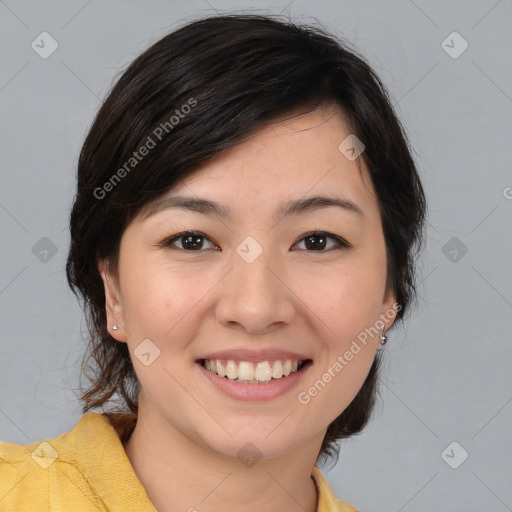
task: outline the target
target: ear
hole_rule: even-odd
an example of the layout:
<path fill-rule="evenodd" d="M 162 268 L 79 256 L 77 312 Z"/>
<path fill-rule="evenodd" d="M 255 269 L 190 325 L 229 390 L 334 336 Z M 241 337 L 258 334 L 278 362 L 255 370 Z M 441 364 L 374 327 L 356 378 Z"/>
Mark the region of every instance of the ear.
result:
<path fill-rule="evenodd" d="M 121 342 L 127 342 L 127 333 L 124 314 L 121 297 L 117 280 L 111 273 L 108 267 L 108 263 L 102 259 L 98 264 L 98 269 L 102 278 L 105 290 L 105 307 L 107 319 L 107 329 L 112 337 Z M 117 325 L 118 329 L 114 330 L 112 326 Z"/>
<path fill-rule="evenodd" d="M 401 305 L 397 304 L 395 294 L 391 291 L 385 293 L 384 299 L 382 304 L 382 308 L 380 317 L 385 326 L 385 331 L 389 330 L 393 324 L 396 318 L 398 312 L 401 308 Z"/>
<path fill-rule="evenodd" d="M 398 312 L 403 307 L 396 303 L 396 294 L 391 283 L 388 278 L 386 281 L 386 286 L 383 298 L 382 306 L 381 311 L 380 318 L 384 324 L 385 331 L 389 330 L 393 324 L 396 318 Z"/>

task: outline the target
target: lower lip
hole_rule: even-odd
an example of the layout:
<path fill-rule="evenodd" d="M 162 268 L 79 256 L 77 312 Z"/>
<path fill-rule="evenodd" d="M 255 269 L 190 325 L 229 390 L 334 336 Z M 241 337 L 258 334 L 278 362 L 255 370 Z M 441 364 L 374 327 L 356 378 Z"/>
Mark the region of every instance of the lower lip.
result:
<path fill-rule="evenodd" d="M 283 395 L 297 385 L 302 378 L 304 373 L 307 372 L 312 363 L 310 362 L 299 371 L 282 378 L 273 380 L 271 382 L 260 384 L 253 384 L 239 383 L 217 375 L 207 370 L 198 362 L 196 362 L 205 377 L 221 391 L 230 396 L 237 399 L 251 401 L 264 401 L 273 399 Z"/>

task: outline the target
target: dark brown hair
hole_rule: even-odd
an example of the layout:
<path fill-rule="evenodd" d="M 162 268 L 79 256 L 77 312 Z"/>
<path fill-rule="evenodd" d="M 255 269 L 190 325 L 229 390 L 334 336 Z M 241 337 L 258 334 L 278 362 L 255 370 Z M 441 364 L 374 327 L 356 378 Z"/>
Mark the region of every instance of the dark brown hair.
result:
<path fill-rule="evenodd" d="M 105 412 L 125 411 L 137 415 L 139 386 L 126 344 L 116 341 L 107 331 L 104 286 L 97 266 L 100 259 L 107 261 L 111 272 L 116 276 L 120 241 L 126 227 L 142 208 L 192 173 L 201 163 L 244 140 L 257 129 L 298 109 L 309 111 L 323 104 L 337 104 L 346 115 L 352 131 L 366 146 L 362 155 L 377 193 L 386 245 L 388 284 L 401 307 L 396 320 L 401 320 L 415 294 L 415 259 L 422 243 L 426 208 L 424 194 L 402 125 L 396 116 L 385 88 L 364 58 L 347 42 L 328 34 L 323 28 L 293 24 L 274 16 L 246 15 L 224 15 L 198 19 L 163 37 L 132 62 L 113 87 L 97 114 L 83 145 L 78 162 L 77 189 L 70 217 L 71 241 L 66 270 L 69 284 L 77 297 L 83 300 L 90 338 L 82 369 L 91 384 L 80 397 L 83 412 L 117 401 L 117 408 Z M 318 456 L 338 456 L 337 440 L 359 433 L 367 423 L 374 405 L 380 357 L 378 353 L 363 385 L 349 406 L 329 426 Z M 143 158 L 135 158 L 142 146 L 151 147 L 150 140 L 155 144 Z M 85 365 L 91 359 L 96 366 Z"/>

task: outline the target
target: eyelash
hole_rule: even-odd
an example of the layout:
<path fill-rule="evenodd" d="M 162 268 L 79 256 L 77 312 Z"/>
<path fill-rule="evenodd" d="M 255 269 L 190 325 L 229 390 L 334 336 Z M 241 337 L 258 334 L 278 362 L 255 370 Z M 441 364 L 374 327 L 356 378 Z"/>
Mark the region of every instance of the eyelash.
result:
<path fill-rule="evenodd" d="M 323 231 L 312 231 L 303 235 L 294 245 L 294 246 L 310 237 L 323 237 L 332 239 L 336 241 L 337 245 L 328 249 L 315 251 L 314 250 L 300 249 L 309 252 L 329 252 L 332 250 L 350 248 L 350 244 L 340 237 L 331 233 Z M 204 233 L 198 231 L 190 230 L 170 236 L 157 245 L 159 246 L 174 249 L 178 249 L 182 251 L 190 253 L 197 252 L 203 252 L 208 249 L 191 250 L 183 249 L 173 245 L 173 242 L 187 236 L 200 236 L 213 243 Z"/>

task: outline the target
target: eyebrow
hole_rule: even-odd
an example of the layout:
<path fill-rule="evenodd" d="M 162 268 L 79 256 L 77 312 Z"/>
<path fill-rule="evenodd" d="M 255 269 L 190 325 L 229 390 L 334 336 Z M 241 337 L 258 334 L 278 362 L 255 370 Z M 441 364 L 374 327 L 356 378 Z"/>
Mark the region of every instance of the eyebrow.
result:
<path fill-rule="evenodd" d="M 278 220 L 291 215 L 297 215 L 330 207 L 337 207 L 364 218 L 363 212 L 359 206 L 347 199 L 317 195 L 316 195 L 289 201 L 278 208 L 274 215 L 274 219 Z M 183 209 L 207 215 L 213 215 L 222 219 L 232 219 L 232 215 L 230 209 L 224 205 L 214 201 L 196 197 L 178 196 L 173 196 L 161 200 L 155 203 L 149 211 L 144 217 L 144 220 L 164 210 L 176 208 Z"/>

